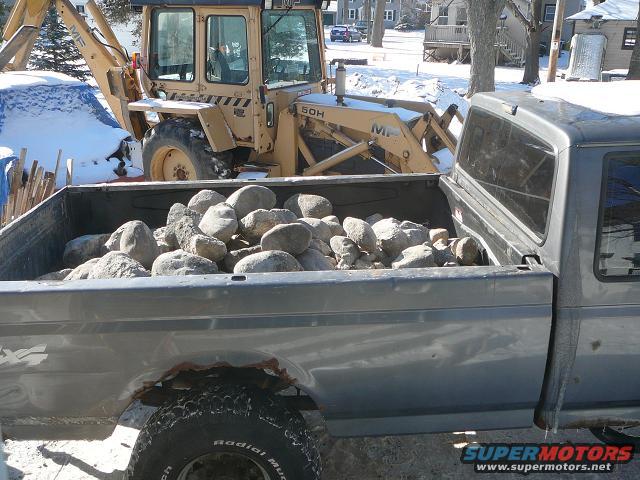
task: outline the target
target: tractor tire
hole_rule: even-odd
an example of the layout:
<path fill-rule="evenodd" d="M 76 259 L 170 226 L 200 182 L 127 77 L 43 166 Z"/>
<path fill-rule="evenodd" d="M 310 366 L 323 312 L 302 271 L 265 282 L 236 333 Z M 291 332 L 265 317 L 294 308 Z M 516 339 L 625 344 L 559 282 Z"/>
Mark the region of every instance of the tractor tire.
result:
<path fill-rule="evenodd" d="M 157 410 L 142 429 L 133 450 L 128 468 L 124 476 L 125 480 L 198 480 L 202 479 L 273 480 L 320 480 L 321 472 L 320 455 L 300 413 L 285 406 L 281 398 L 252 386 L 222 384 L 200 391 L 190 392 Z"/>
<path fill-rule="evenodd" d="M 198 122 L 187 118 L 172 118 L 159 123 L 147 132 L 143 140 L 142 154 L 145 179 L 151 181 L 174 181 L 231 178 L 233 172 L 232 165 L 233 156 L 230 151 L 222 152 L 214 152 Z"/>

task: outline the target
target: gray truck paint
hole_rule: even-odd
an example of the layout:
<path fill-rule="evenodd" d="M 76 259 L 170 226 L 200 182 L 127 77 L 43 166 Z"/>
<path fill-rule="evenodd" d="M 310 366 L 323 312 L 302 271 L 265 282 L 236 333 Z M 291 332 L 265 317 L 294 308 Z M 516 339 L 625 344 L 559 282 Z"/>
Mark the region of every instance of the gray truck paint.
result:
<path fill-rule="evenodd" d="M 117 185 L 67 188 L 0 232 L 0 297 L 0 346 L 11 361 L 0 365 L 0 420 L 8 434 L 23 438 L 100 438 L 108 435 L 137 390 L 185 361 L 202 366 L 226 362 L 238 367 L 273 360 L 316 402 L 333 435 L 369 435 L 524 427 L 536 422 L 543 427 L 614 423 L 621 418 L 639 418 L 640 389 L 636 378 L 639 299 L 638 282 L 600 283 L 592 272 L 603 153 L 612 149 L 638 150 L 640 142 L 629 142 L 629 131 L 640 132 L 639 118 L 611 119 L 555 101 L 541 102 L 526 95 L 474 95 L 474 104 L 522 125 L 554 144 L 558 157 L 550 224 L 546 238 L 537 239 L 458 168 L 450 178 L 426 175 L 275 179 L 258 182 L 274 189 L 280 203 L 294 192 L 313 192 L 330 198 L 338 216 L 380 213 L 447 227 L 453 235 L 474 234 L 488 251 L 490 266 L 394 271 L 313 272 L 53 282 L 24 281 L 56 268 L 66 241 L 81 234 L 112 231 L 123 222 L 137 217 L 155 227 L 163 223 L 171 203 L 187 200 L 198 188 L 213 188 L 226 195 L 244 182 L 203 182 L 199 184 Z M 504 103 L 517 103 L 517 114 L 511 117 Z M 610 137 L 602 133 L 603 125 L 615 124 Z"/>

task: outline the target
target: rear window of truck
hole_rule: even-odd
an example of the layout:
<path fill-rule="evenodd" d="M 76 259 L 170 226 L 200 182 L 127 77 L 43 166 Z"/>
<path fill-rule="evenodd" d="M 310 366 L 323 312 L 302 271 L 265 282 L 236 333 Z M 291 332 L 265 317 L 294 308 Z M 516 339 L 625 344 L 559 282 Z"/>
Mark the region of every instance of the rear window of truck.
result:
<path fill-rule="evenodd" d="M 476 108 L 470 111 L 457 165 L 469 175 L 489 194 L 501 204 L 529 229 L 540 237 L 544 236 L 548 220 L 555 166 L 555 154 L 552 146 L 507 120 L 480 109 Z"/>
<path fill-rule="evenodd" d="M 598 243 L 596 263 L 596 271 L 600 278 L 619 279 L 640 278 L 640 151 L 629 154 L 615 154 L 605 160 L 598 237 Z"/>

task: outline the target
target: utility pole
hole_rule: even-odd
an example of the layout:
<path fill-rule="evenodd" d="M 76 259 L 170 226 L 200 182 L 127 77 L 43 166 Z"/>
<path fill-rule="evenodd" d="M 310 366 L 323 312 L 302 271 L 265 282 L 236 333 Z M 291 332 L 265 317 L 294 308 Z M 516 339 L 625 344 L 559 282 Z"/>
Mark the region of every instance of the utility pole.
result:
<path fill-rule="evenodd" d="M 560 45 L 565 5 L 565 0 L 557 0 L 552 35 L 550 53 L 549 63 L 547 75 L 547 82 L 555 82 Z"/>

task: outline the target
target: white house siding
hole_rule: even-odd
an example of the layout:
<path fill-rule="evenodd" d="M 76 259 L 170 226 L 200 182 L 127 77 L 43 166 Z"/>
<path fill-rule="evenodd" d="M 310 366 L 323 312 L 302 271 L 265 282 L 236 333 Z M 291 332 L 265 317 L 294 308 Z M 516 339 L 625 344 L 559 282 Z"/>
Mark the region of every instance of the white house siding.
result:
<path fill-rule="evenodd" d="M 575 22 L 575 33 L 597 33 L 605 35 L 607 39 L 607 45 L 606 49 L 603 70 L 622 69 L 627 69 L 629 66 L 632 50 L 626 50 L 622 49 L 624 30 L 627 26 L 635 29 L 636 25 L 635 21 L 619 21 L 613 20 L 603 22 L 598 29 L 592 28 L 592 22 L 579 20 Z"/>

